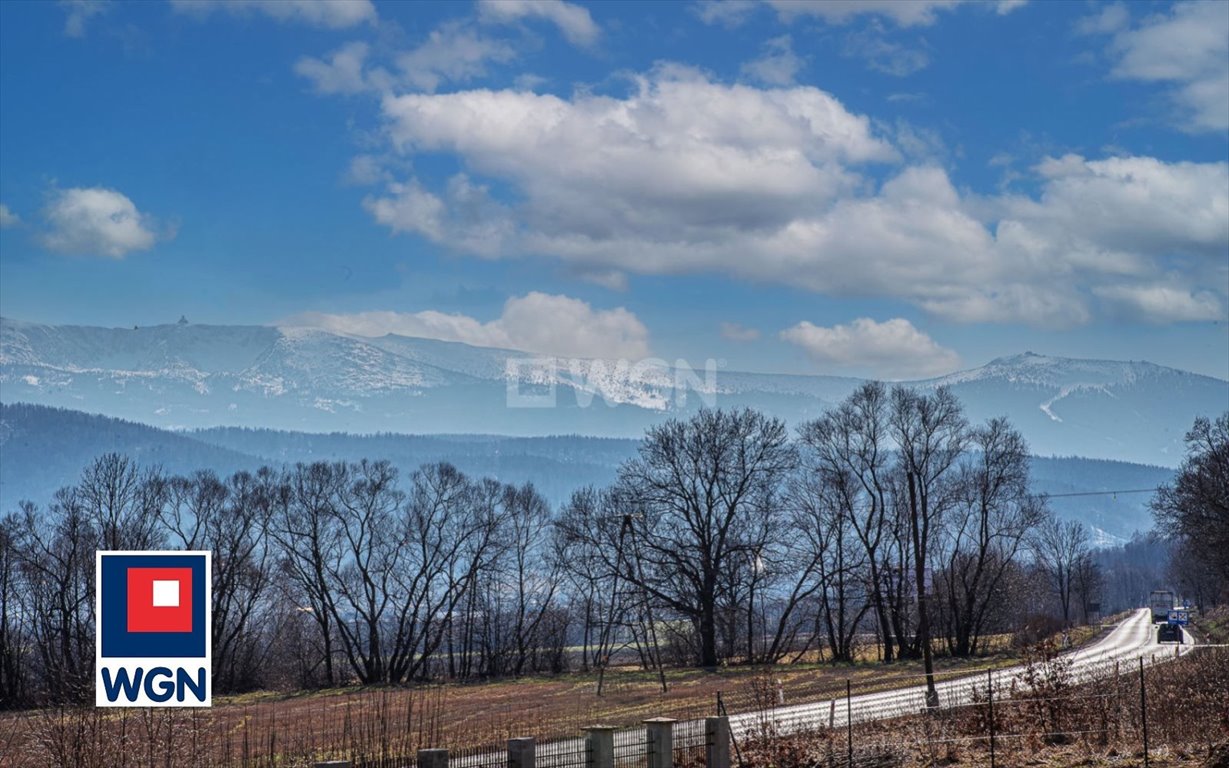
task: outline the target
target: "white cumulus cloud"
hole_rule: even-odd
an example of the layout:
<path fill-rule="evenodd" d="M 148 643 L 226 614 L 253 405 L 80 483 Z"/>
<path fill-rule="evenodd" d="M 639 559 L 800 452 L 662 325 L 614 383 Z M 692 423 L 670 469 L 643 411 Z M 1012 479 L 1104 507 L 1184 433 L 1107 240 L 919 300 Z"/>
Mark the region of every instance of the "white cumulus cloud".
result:
<path fill-rule="evenodd" d="M 949 10 L 961 4 L 962 0 L 766 0 L 783 18 L 790 19 L 801 16 L 817 17 L 830 24 L 844 24 L 859 16 L 879 16 L 887 18 L 901 26 L 924 26 L 933 24 L 936 20 L 938 11 Z"/>
<path fill-rule="evenodd" d="M 600 35 L 600 28 L 593 20 L 588 10 L 581 6 L 560 0 L 480 0 L 480 14 L 484 19 L 502 22 L 518 21 L 528 18 L 541 18 L 553 23 L 572 45 L 589 46 L 596 42 Z"/>
<path fill-rule="evenodd" d="M 99 187 L 57 190 L 42 213 L 48 228 L 41 238 L 43 245 L 49 249 L 65 253 L 120 258 L 133 251 L 149 250 L 158 238 L 153 220 L 146 214 L 140 212 L 128 197 L 116 190 Z"/>
<path fill-rule="evenodd" d="M 445 83 L 465 81 L 485 76 L 490 65 L 510 62 L 517 57 L 516 50 L 507 42 L 484 35 L 482 31 L 462 21 L 448 21 L 433 30 L 417 47 L 394 54 L 387 66 L 371 62 L 371 47 L 365 42 L 351 42 L 335 50 L 323 58 L 304 56 L 297 61 L 294 67 L 296 73 L 310 81 L 315 91 L 323 95 L 370 93 L 383 94 L 402 89 L 432 92 Z"/>
<path fill-rule="evenodd" d="M 796 75 L 805 66 L 805 61 L 793 51 L 790 36 L 784 35 L 767 41 L 763 55 L 742 65 L 742 73 L 751 78 L 770 85 L 785 86 L 793 83 Z"/>
<path fill-rule="evenodd" d="M 474 173 L 513 183 L 527 199 L 524 215 L 535 223 L 529 247 L 577 262 L 613 266 L 605 252 L 646 237 L 685 247 L 692 241 L 722 242 L 730 232 L 775 230 L 802 210 L 843 195 L 861 182 L 843 164 L 893 160 L 897 153 L 872 133 L 868 119 L 848 113 L 832 96 L 812 87 L 766 90 L 714 83 L 689 70 L 670 69 L 637 80 L 637 92 L 623 99 L 581 93 L 567 101 L 554 95 L 512 91 L 474 90 L 435 95 L 413 94 L 386 97 L 383 102 L 388 134 L 398 152 L 442 152 L 460 155 Z M 635 271 L 670 272 L 685 266 L 653 247 L 639 255 L 627 254 Z"/>
<path fill-rule="evenodd" d="M 1210 258 L 1223 258 L 1229 243 L 1229 163 L 1165 162 L 1151 157 L 1115 157 L 1094 161 L 1075 154 L 1046 159 L 1035 168 L 1045 184 L 1040 199 L 1004 198 L 1007 218 L 1027 223 L 1035 232 L 1043 232 L 1067 250 L 1072 264 L 1133 272 L 1148 259 L 1148 254 L 1175 252 L 1202 254 Z"/>
<path fill-rule="evenodd" d="M 756 0 L 698 0 L 692 7 L 693 12 L 707 25 L 719 24 L 728 28 L 734 28 L 739 26 L 747 20 L 759 4 Z"/>
<path fill-rule="evenodd" d="M 801 348 L 818 364 L 835 368 L 843 372 L 868 374 L 882 378 L 895 379 L 941 375 L 959 368 L 960 358 L 954 351 L 941 346 L 906 319 L 896 318 L 881 323 L 869 318 L 858 318 L 848 324 L 823 327 L 804 321 L 780 333 L 780 338 Z"/>
<path fill-rule="evenodd" d="M 111 7 L 109 3 L 104 0 L 60 0 L 60 6 L 66 10 L 64 33 L 67 37 L 78 38 L 85 37 L 89 20 L 94 17 L 106 13 Z"/>
<path fill-rule="evenodd" d="M 390 153 L 408 163 L 421 153 L 450 156 L 465 169 L 440 189 L 395 175 L 363 202 L 376 220 L 396 232 L 416 234 L 450 248 L 491 258 L 554 256 L 574 275 L 715 273 L 847 297 L 891 297 L 955 322 L 998 322 L 1060 328 L 1090 322 L 1102 308 L 1119 313 L 1131 305 L 1141 321 L 1172 322 L 1186 316 L 1154 302 L 1125 302 L 1106 287 L 1130 285 L 1225 296 L 1224 255 L 1229 251 L 1229 163 L 1168 162 L 1148 157 L 1049 157 L 1031 169 L 1038 193 L 980 196 L 958 190 L 934 158 L 943 148 L 905 125 L 886 137 L 883 125 L 848 110 L 830 94 L 809 86 L 765 87 L 717 82 L 696 70 L 664 65 L 634 79 L 634 90 L 622 98 L 579 91 L 568 98 L 509 89 L 385 95 L 381 107 Z M 885 163 L 897 166 L 881 181 L 874 180 L 873 167 Z"/>
<path fill-rule="evenodd" d="M 1209 291 L 1170 287 L 1163 285 L 1110 285 L 1093 289 L 1095 294 L 1130 317 L 1139 317 L 1154 323 L 1216 321 L 1224 317 L 1224 309 L 1219 298 Z"/>
<path fill-rule="evenodd" d="M 439 196 L 425 189 L 414 179 L 404 182 L 390 181 L 383 196 L 368 195 L 362 203 L 377 222 L 390 228 L 393 232 L 418 234 L 434 242 L 468 253 L 490 258 L 500 257 L 515 234 L 515 224 L 505 207 L 492 200 L 486 187 L 473 184 L 465 174 L 459 174 L 451 178 L 443 195 Z"/>
<path fill-rule="evenodd" d="M 0 203 L 0 229 L 14 227 L 20 224 L 21 220 L 19 216 L 11 211 L 6 204 Z"/>
<path fill-rule="evenodd" d="M 1130 16 L 1125 6 L 1109 6 L 1096 15 L 1082 20 L 1076 28 L 1085 33 L 1111 34 L 1110 53 L 1115 62 L 1111 74 L 1117 78 L 1169 85 L 1169 96 L 1177 108 L 1178 127 L 1190 132 L 1222 132 L 1229 129 L 1229 4 L 1221 0 L 1207 0 L 1200 2 L 1179 2 L 1166 12 L 1147 16 L 1136 26 L 1130 26 Z"/>
<path fill-rule="evenodd" d="M 296 63 L 294 68 L 296 73 L 312 82 L 316 92 L 323 94 L 351 94 L 364 92 L 373 86 L 364 70 L 364 65 L 370 48 L 365 42 L 351 42 L 334 51 L 325 60 L 312 57 L 301 57 Z"/>
<path fill-rule="evenodd" d="M 223 12 L 235 15 L 258 13 L 282 22 L 295 22 L 317 27 L 339 29 L 377 21 L 377 15 L 375 7 L 370 0 L 171 0 L 172 7 L 179 12 L 203 18 L 215 12 Z"/>
<path fill-rule="evenodd" d="M 393 183 L 389 189 L 390 195 L 382 198 L 367 198 L 365 205 L 377 222 L 386 225 L 395 232 L 417 233 L 439 243 L 444 237 L 443 218 L 445 214 L 444 202 L 435 195 L 426 191 L 415 181 L 407 183 Z"/>
<path fill-rule="evenodd" d="M 397 62 L 401 81 L 417 89 L 433 91 L 442 83 L 448 81 L 463 81 L 486 75 L 488 63 L 507 63 L 516 57 L 516 51 L 506 42 L 485 36 L 478 30 L 462 22 L 446 22 L 431 32 L 427 39 L 416 48 L 398 55 Z"/>
<path fill-rule="evenodd" d="M 635 314 L 624 308 L 596 309 L 586 302 L 568 296 L 531 292 L 523 296 L 508 299 L 499 318 L 486 322 L 461 314 L 451 314 L 430 310 L 412 313 L 378 311 L 349 314 L 304 313 L 288 319 L 285 324 L 319 327 L 333 332 L 372 337 L 393 334 L 460 342 L 476 346 L 503 348 L 564 357 L 598 357 L 610 359 L 641 359 L 649 355 L 648 330 Z"/>
<path fill-rule="evenodd" d="M 834 25 L 846 24 L 860 17 L 884 18 L 901 27 L 928 26 L 936 22 L 939 11 L 950 10 L 960 5 L 980 5 L 994 8 L 997 14 L 1005 15 L 1026 5 L 1029 0 L 999 0 L 993 3 L 964 0 L 761 0 L 765 4 L 772 7 L 781 19 L 788 22 L 800 17 L 813 17 Z M 741 25 L 751 14 L 758 3 L 754 0 L 700 0 L 693 6 L 696 13 L 704 23 L 735 27 Z"/>
<path fill-rule="evenodd" d="M 757 329 L 743 326 L 741 324 L 729 322 L 723 322 L 720 326 L 721 336 L 728 340 L 738 342 L 749 342 L 758 340 L 761 336 L 761 332 Z"/>

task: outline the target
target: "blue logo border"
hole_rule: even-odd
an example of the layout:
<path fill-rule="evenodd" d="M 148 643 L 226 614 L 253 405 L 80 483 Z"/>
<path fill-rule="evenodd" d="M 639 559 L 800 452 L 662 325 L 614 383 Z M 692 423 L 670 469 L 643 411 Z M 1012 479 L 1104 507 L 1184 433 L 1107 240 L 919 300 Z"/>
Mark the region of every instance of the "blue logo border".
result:
<path fill-rule="evenodd" d="M 207 655 L 209 639 L 206 635 L 206 557 L 198 554 L 141 555 L 114 553 L 101 553 L 100 598 L 101 658 L 203 658 Z M 192 633 L 131 633 L 127 631 L 127 569 L 134 568 L 192 568 Z"/>

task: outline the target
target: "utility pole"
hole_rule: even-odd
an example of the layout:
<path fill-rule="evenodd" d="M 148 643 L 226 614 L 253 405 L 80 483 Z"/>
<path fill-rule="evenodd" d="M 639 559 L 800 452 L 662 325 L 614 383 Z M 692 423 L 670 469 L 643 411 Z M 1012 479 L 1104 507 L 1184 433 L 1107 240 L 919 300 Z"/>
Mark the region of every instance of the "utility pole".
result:
<path fill-rule="evenodd" d="M 652 615 L 651 603 L 644 587 L 644 574 L 633 522 L 634 517 L 631 513 L 622 515 L 616 550 L 616 556 L 608 618 L 599 641 L 599 657 L 597 695 L 601 696 L 603 692 L 605 672 L 610 660 L 611 633 L 617 608 L 621 606 L 619 587 L 619 579 L 625 560 L 627 564 L 629 577 L 624 580 L 641 585 L 641 601 L 643 605 L 648 626 L 649 658 L 657 666 L 659 681 L 664 694 L 668 689 L 661 659 L 656 630 Z M 630 560 L 625 552 L 625 541 L 630 537 L 634 555 Z"/>
<path fill-rule="evenodd" d="M 635 565 L 638 580 L 641 585 L 641 597 L 644 608 L 648 626 L 650 647 L 649 651 L 650 659 L 657 665 L 659 681 L 663 694 L 668 692 L 668 688 L 661 656 L 651 604 L 647 591 L 644 587 L 645 580 L 639 546 L 632 521 L 632 515 L 624 515 L 624 525 L 630 536 L 635 557 Z"/>
<path fill-rule="evenodd" d="M 926 680 L 926 704 L 928 708 L 936 708 L 939 704 L 939 698 L 935 684 L 931 646 L 925 577 L 925 551 L 923 547 L 923 538 L 928 531 L 919 531 L 919 517 L 925 518 L 920 524 L 928 527 L 929 521 L 925 509 L 919 511 L 915 474 L 910 470 L 907 475 L 910 504 L 910 515 L 919 617 L 919 636 L 922 650 Z M 921 503 L 925 505 L 924 498 Z"/>

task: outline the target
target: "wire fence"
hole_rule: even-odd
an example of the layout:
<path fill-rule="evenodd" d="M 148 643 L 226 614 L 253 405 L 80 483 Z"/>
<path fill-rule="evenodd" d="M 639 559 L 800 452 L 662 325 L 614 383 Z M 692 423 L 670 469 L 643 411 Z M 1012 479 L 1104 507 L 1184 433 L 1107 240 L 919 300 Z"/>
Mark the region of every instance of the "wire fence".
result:
<path fill-rule="evenodd" d="M 1210 761 L 1229 761 L 1229 651 L 1208 646 L 1183 657 L 1179 663 L 1153 666 L 1150 662 L 1170 659 L 1167 653 L 1145 659 L 1102 659 L 1090 670 L 1073 668 L 1068 658 L 1043 656 L 1034 659 L 1021 671 L 987 671 L 978 678 L 938 685 L 941 707 L 927 708 L 923 689 L 865 693 L 851 682 L 843 696 L 807 703 L 776 704 L 740 712 L 723 696 L 743 765 L 818 766 L 943 764 L 958 761 L 973 752 L 992 766 L 1004 764 L 1005 757 L 1053 749 L 1065 759 L 1117 752 L 1155 756 L 1175 752 L 1203 755 Z"/>
<path fill-rule="evenodd" d="M 616 731 L 613 736 L 615 764 L 621 768 L 643 768 L 649 765 L 650 758 L 652 754 L 652 745 L 649 741 L 647 732 L 643 727 Z"/>
<path fill-rule="evenodd" d="M 450 750 L 448 754 L 448 768 L 509 768 L 509 759 L 507 751 L 498 749 L 472 747 L 467 749 Z"/>
<path fill-rule="evenodd" d="M 707 754 L 710 747 L 715 745 L 703 721 L 693 720 L 677 723 L 673 729 L 672 753 L 672 765 L 678 768 L 695 768 L 707 765 Z"/>
<path fill-rule="evenodd" d="M 576 738 L 537 746 L 536 757 L 536 768 L 577 768 L 588 765 L 592 762 L 592 749 L 589 740 L 585 738 Z"/>
<path fill-rule="evenodd" d="M 654 746 L 644 725 L 626 726 L 656 715 L 675 716 L 670 762 L 685 768 L 707 764 L 709 741 L 702 718 L 713 713 L 728 715 L 732 764 L 786 767 L 805 756 L 815 765 L 901 764 L 900 754 L 926 755 L 936 761 L 966 751 L 1002 753 L 1047 747 L 1144 749 L 1211 748 L 1229 737 L 1229 648 L 1200 645 L 1176 664 L 1164 664 L 1183 649 L 1165 650 L 1142 660 L 1088 652 L 1074 665 L 1069 657 L 1039 650 L 1011 669 L 999 664 L 937 669 L 934 678 L 942 707 L 927 708 L 923 674 L 851 668 L 848 679 L 835 679 L 832 669 L 739 674 L 732 689 L 701 696 L 679 692 L 629 705 L 617 699 L 617 685 L 603 709 L 581 709 L 556 719 L 515 684 L 480 690 L 495 703 L 458 718 L 446 697 L 467 695 L 443 688 L 395 689 L 310 697 L 310 706 L 296 707 L 294 701 L 252 701 L 209 710 L 64 708 L 0 718 L 0 768 L 35 766 L 132 766 L 278 768 L 339 759 L 364 768 L 414 768 L 418 749 L 449 748 L 449 768 L 506 768 L 508 738 L 535 737 L 541 768 L 579 768 L 594 762 L 584 729 L 616 711 L 622 729 L 613 731 L 613 752 L 617 768 L 648 768 Z"/>

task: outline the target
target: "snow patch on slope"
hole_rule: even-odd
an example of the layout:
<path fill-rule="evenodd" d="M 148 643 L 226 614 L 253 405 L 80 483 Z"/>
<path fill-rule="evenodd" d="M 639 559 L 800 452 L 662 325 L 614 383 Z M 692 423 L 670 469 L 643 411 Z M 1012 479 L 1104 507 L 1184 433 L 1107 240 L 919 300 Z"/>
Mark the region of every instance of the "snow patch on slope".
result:
<path fill-rule="evenodd" d="M 1063 419 L 1052 411 L 1052 407 L 1055 403 L 1077 392 L 1095 391 L 1112 398 L 1116 397 L 1108 387 L 1100 384 L 1075 384 L 1061 387 L 1058 393 L 1053 397 L 1040 404 L 1039 408 L 1053 421 L 1062 423 Z"/>

